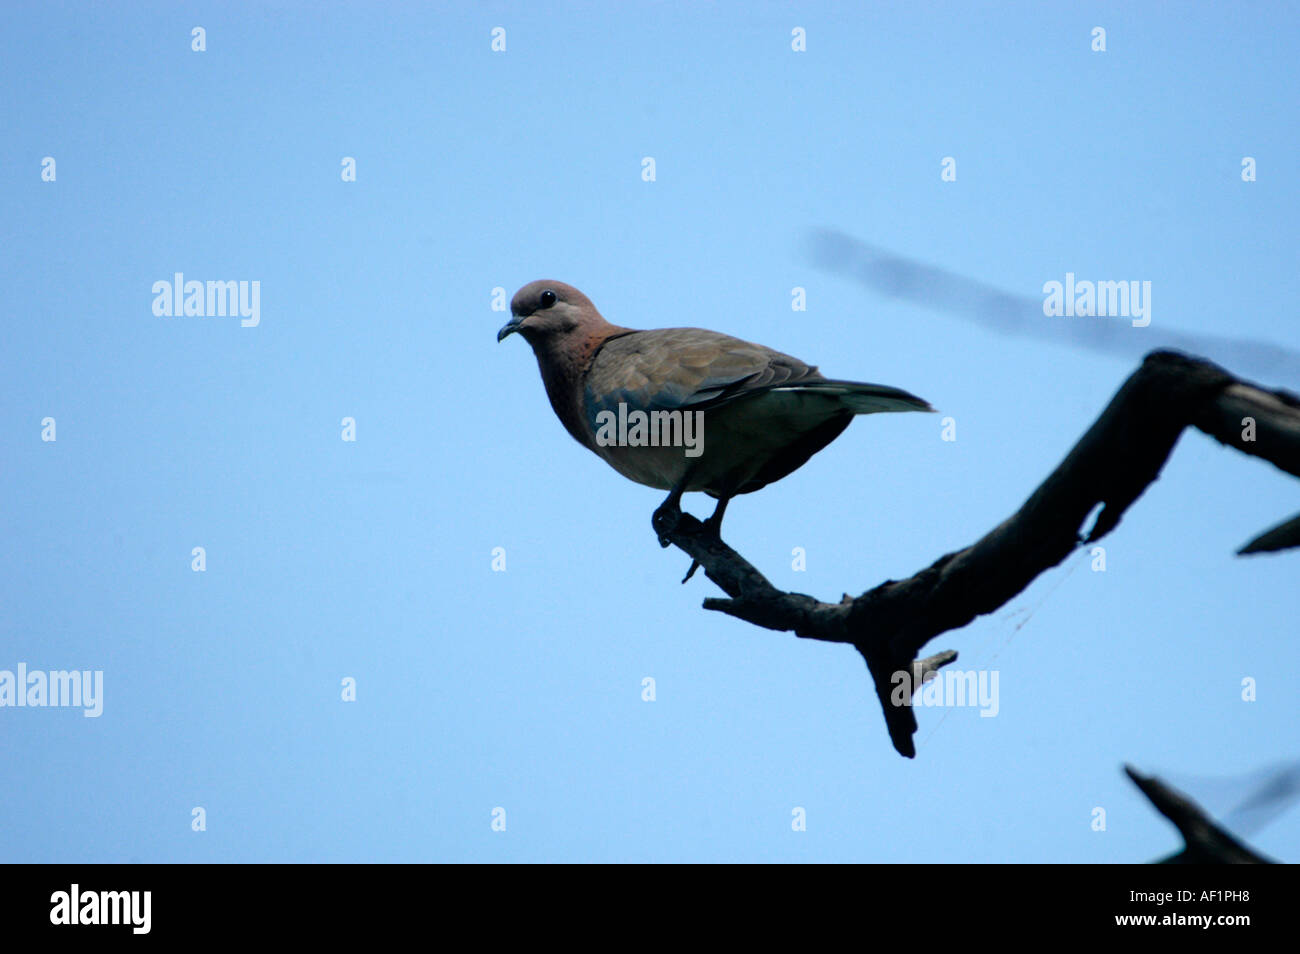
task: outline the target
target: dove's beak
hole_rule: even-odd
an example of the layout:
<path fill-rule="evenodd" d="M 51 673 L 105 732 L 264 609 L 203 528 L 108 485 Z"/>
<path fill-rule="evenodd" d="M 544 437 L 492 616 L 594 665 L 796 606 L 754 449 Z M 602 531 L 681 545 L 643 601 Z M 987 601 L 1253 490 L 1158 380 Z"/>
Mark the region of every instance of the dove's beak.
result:
<path fill-rule="evenodd" d="M 512 334 L 520 331 L 522 319 L 512 316 L 511 320 L 501 327 L 497 334 L 497 341 L 500 342 Z"/>

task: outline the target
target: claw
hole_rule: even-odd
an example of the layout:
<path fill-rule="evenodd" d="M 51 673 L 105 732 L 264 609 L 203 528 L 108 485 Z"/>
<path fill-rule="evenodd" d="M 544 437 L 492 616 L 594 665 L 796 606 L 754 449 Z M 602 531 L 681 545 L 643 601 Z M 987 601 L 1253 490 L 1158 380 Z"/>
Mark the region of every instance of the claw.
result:
<path fill-rule="evenodd" d="M 680 502 L 681 490 L 674 489 L 665 500 L 654 512 L 652 516 L 652 527 L 656 533 L 661 547 L 666 548 L 671 544 L 669 536 L 676 528 L 681 516 Z"/>

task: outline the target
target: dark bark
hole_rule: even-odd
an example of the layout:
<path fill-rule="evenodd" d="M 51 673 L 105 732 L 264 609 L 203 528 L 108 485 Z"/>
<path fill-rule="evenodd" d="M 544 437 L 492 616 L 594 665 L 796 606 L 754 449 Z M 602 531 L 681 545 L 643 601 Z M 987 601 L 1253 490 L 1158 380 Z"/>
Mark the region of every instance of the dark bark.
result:
<path fill-rule="evenodd" d="M 1150 353 L 1078 443 L 1016 513 L 969 547 L 944 556 L 906 580 L 885 582 L 855 598 L 827 604 L 807 595 L 782 591 L 696 519 L 685 513 L 664 536 L 694 559 L 729 598 L 706 598 L 703 606 L 770 629 L 792 631 L 801 637 L 853 644 L 868 663 L 894 747 L 907 758 L 915 755 L 913 736 L 917 728 L 909 693 L 901 706 L 891 702 L 898 672 L 921 676 L 954 661 L 958 654 L 949 650 L 918 660 L 918 653 L 930 640 L 999 608 L 1027 587 L 1039 574 L 1059 564 L 1077 548 L 1102 539 L 1117 526 L 1126 510 L 1156 478 L 1185 427 L 1194 427 L 1237 450 L 1266 460 L 1300 478 L 1300 397 L 1284 391 L 1270 391 L 1238 379 L 1208 361 L 1169 351 Z M 1298 545 L 1300 541 L 1292 520 L 1246 545 L 1243 553 Z M 1099 504 L 1101 509 L 1090 529 L 1084 523 Z"/>
<path fill-rule="evenodd" d="M 1151 802 L 1181 833 L 1186 844 L 1183 850 L 1156 862 L 1162 864 L 1265 864 L 1273 862 L 1251 850 L 1213 822 L 1195 802 L 1154 776 L 1143 776 L 1130 766 L 1125 766 L 1125 772 Z"/>

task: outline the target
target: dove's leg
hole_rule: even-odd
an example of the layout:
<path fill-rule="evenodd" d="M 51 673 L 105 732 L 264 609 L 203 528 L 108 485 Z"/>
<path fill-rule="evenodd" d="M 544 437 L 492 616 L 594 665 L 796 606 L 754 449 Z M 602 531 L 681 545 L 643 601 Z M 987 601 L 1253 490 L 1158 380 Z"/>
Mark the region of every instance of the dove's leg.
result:
<path fill-rule="evenodd" d="M 719 499 L 714 512 L 704 523 L 707 528 L 712 531 L 715 536 L 720 536 L 720 528 L 724 514 L 731 497 L 725 497 Z"/>
<path fill-rule="evenodd" d="M 720 498 L 713 514 L 703 524 L 706 530 L 720 540 L 720 529 L 723 517 L 730 498 Z M 691 578 L 700 565 L 694 558 L 682 582 L 684 584 Z"/>

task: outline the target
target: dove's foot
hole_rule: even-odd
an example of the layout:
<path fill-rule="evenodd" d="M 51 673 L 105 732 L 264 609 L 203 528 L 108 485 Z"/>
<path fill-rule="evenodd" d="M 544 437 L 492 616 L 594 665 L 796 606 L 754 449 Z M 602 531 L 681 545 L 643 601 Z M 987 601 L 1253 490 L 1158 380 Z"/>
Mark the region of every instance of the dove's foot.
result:
<path fill-rule="evenodd" d="M 654 512 L 652 516 L 652 526 L 656 533 L 661 547 L 666 548 L 671 544 L 669 537 L 676 528 L 682 515 L 680 501 L 683 491 L 680 487 L 673 489 L 665 500 Z"/>

